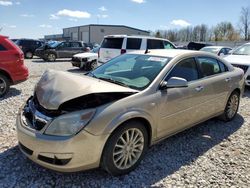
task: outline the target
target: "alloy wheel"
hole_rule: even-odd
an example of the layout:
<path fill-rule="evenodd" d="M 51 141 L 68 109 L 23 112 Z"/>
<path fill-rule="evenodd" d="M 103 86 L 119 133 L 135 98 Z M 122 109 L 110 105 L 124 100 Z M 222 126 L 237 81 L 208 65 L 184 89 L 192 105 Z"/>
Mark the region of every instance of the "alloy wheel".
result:
<path fill-rule="evenodd" d="M 5 80 L 0 77 L 0 96 L 4 94 L 5 93 L 7 88 L 7 84 L 6 84 Z"/>
<path fill-rule="evenodd" d="M 141 155 L 143 151 L 144 147 L 144 138 L 143 134 L 139 129 L 135 128 L 131 128 L 122 133 L 115 145 L 115 146 L 113 150 L 113 161 L 116 167 L 117 168 L 122 170 L 127 169 L 131 167 L 137 162 Z"/>
<path fill-rule="evenodd" d="M 229 118 L 233 118 L 237 112 L 238 107 L 239 103 L 239 99 L 238 95 L 234 94 L 230 97 L 228 104 L 227 111 L 227 115 Z"/>

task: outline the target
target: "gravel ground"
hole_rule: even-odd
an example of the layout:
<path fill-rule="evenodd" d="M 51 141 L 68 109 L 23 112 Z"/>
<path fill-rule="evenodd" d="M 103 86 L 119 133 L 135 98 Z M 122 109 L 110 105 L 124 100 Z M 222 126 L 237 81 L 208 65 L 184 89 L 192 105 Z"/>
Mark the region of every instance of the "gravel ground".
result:
<path fill-rule="evenodd" d="M 52 63 L 45 63 L 36 58 L 33 61 L 27 60 L 25 64 L 29 67 L 30 73 L 30 79 L 25 82 L 15 86 L 12 86 L 8 95 L 0 100 L 0 187 L 105 187 L 205 187 L 249 187 L 250 183 L 250 105 L 250 90 L 247 89 L 243 98 L 241 101 L 239 113 L 233 122 L 225 123 L 215 119 L 208 121 L 197 126 L 172 137 L 156 145 L 150 149 L 139 167 L 134 171 L 127 175 L 119 177 L 113 177 L 100 169 L 84 172 L 64 174 L 51 171 L 39 166 L 32 162 L 22 155 L 17 146 L 17 142 L 15 128 L 15 120 L 18 109 L 33 92 L 33 88 L 41 75 L 47 68 L 68 71 L 78 74 L 82 71 L 72 68 L 70 63 L 63 60 Z"/>

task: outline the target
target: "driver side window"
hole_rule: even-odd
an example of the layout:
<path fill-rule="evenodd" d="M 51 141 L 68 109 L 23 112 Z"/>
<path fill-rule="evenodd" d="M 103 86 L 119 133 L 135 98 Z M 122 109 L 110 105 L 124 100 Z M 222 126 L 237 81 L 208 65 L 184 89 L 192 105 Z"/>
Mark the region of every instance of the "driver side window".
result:
<path fill-rule="evenodd" d="M 190 81 L 197 80 L 199 77 L 197 66 L 194 58 L 189 58 L 181 61 L 177 64 L 174 67 L 170 72 L 166 78 L 165 81 L 167 81 L 172 77 L 178 77 L 186 79 L 188 81 Z"/>

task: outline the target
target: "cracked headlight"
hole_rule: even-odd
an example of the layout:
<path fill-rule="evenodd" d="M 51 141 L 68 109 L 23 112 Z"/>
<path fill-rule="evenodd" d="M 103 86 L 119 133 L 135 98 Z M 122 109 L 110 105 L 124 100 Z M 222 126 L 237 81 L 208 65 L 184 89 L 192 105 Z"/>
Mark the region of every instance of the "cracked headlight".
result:
<path fill-rule="evenodd" d="M 95 113 L 96 110 L 94 109 L 90 109 L 88 110 L 78 111 L 60 116 L 52 121 L 50 125 L 48 127 L 45 132 L 45 134 L 49 135 L 64 136 L 69 136 L 73 135 L 77 133 L 86 126 L 93 117 Z"/>

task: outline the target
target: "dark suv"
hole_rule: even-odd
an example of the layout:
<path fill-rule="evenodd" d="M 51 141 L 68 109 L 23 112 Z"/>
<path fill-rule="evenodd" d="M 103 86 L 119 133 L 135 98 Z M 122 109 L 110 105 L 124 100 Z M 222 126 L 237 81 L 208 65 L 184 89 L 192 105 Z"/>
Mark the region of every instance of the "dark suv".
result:
<path fill-rule="evenodd" d="M 43 59 L 45 60 L 43 61 L 54 61 L 58 58 L 72 58 L 75 54 L 84 52 L 88 49 L 86 49 L 86 44 L 82 42 L 56 42 L 52 43 L 47 43 L 43 46 L 39 48 L 35 51 L 35 55 Z"/>
<path fill-rule="evenodd" d="M 14 42 L 20 47 L 21 51 L 22 50 L 24 54 L 25 58 L 30 59 L 32 59 L 34 54 L 35 50 L 43 45 L 43 42 L 39 40 L 27 39 L 19 39 Z"/>

